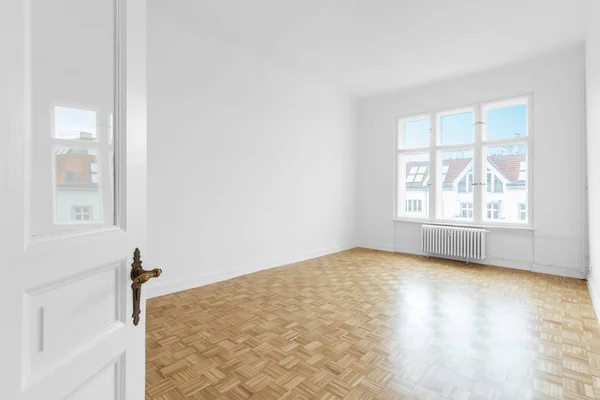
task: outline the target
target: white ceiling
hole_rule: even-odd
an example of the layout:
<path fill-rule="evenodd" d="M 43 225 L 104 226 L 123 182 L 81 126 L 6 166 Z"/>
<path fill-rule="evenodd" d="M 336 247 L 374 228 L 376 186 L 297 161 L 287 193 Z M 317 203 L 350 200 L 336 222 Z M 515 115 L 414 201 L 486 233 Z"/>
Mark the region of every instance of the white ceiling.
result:
<path fill-rule="evenodd" d="M 585 0 L 178 0 L 179 5 L 187 7 L 197 26 L 249 52 L 265 58 L 273 63 L 292 68 L 334 85 L 352 94 L 367 95 L 464 74 L 533 56 L 583 40 L 585 31 Z"/>

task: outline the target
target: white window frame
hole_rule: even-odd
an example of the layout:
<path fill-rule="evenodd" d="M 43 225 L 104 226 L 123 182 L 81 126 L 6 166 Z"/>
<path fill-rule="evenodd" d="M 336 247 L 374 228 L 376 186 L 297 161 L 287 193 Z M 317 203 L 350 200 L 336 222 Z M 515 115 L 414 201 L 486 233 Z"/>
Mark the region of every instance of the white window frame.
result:
<path fill-rule="evenodd" d="M 533 117 L 534 113 L 533 94 L 529 93 L 499 99 L 484 101 L 461 107 L 451 107 L 396 119 L 395 142 L 394 202 L 393 219 L 397 221 L 425 222 L 472 226 L 492 226 L 522 228 L 529 229 L 533 228 L 533 206 L 534 184 L 533 180 L 534 136 Z M 516 223 L 504 220 L 487 220 L 487 206 L 483 203 L 484 195 L 483 190 L 487 191 L 486 162 L 487 158 L 485 152 L 487 147 L 505 146 L 519 144 L 527 144 L 527 220 L 522 222 L 518 217 Z M 442 218 L 441 201 L 441 186 L 442 168 L 438 168 L 442 161 L 438 155 L 443 151 L 455 151 L 458 150 L 472 150 L 474 161 L 473 174 L 474 182 L 486 183 L 473 186 L 473 220 Z M 400 179 L 405 172 L 400 163 L 403 155 L 429 153 L 429 205 L 429 217 L 401 214 L 398 205 L 405 204 L 404 179 Z M 499 108 L 519 104 L 527 104 L 527 135 L 522 137 L 497 140 L 483 140 L 484 109 L 488 107 Z M 473 143 L 454 145 L 440 145 L 440 120 L 442 116 L 461 113 L 472 110 L 474 117 L 474 139 Z M 429 118 L 430 124 L 430 131 L 429 146 L 425 147 L 405 149 L 400 146 L 404 143 L 402 129 L 405 122 L 420 120 Z"/>

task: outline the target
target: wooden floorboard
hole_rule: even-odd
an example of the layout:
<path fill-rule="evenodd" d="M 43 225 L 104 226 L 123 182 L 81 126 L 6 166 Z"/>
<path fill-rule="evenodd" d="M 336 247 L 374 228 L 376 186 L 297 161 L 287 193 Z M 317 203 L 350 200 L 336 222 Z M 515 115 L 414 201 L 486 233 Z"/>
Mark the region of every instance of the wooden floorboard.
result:
<path fill-rule="evenodd" d="M 147 304 L 147 329 L 146 400 L 211 399 L 538 399 L 553 398 L 576 399 L 600 398 L 600 331 L 585 281 L 514 270 L 361 249 L 356 249 L 149 300 Z"/>

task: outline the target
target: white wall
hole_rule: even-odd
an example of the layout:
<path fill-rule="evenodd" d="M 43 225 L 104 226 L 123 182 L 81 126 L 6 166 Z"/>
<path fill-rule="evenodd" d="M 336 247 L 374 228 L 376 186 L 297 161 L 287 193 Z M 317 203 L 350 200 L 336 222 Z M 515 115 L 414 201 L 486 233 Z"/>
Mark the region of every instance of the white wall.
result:
<path fill-rule="evenodd" d="M 584 109 L 584 46 L 574 46 L 555 53 L 520 63 L 464 77 L 369 98 L 362 99 L 358 104 L 359 166 L 359 220 L 358 225 L 359 243 L 365 247 L 409 253 L 420 254 L 420 224 L 409 222 L 393 222 L 394 180 L 394 143 L 396 119 L 430 111 L 528 93 L 534 93 L 533 117 L 534 121 L 534 231 L 499 229 L 492 229 L 488 242 L 489 264 L 539 271 L 581 278 L 586 276 L 585 194 Z"/>
<path fill-rule="evenodd" d="M 150 297 L 349 248 L 354 247 L 356 179 L 355 105 L 344 95 L 289 71 L 265 63 L 203 33 L 186 19 L 188 14 L 182 6 L 165 0 L 150 0 L 148 7 L 148 224 L 149 228 L 148 249 L 142 250 L 146 267 L 162 267 L 163 276 L 147 288 Z"/>
<path fill-rule="evenodd" d="M 600 303 L 597 298 L 600 294 L 600 159 L 599 155 L 600 149 L 600 28 L 596 21 L 590 24 L 590 29 L 586 42 L 586 91 L 587 101 L 586 105 L 587 125 L 588 201 L 591 206 L 589 212 L 589 247 L 591 271 L 589 277 L 589 284 L 597 310 L 600 310 Z M 595 1 L 590 2 L 595 9 L 590 15 L 596 16 L 600 15 L 600 3 Z"/>

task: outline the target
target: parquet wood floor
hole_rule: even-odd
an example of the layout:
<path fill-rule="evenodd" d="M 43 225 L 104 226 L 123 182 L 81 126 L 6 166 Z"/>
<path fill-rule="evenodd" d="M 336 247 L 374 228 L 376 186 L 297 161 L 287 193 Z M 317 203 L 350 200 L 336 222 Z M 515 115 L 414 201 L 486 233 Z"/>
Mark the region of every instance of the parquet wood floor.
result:
<path fill-rule="evenodd" d="M 194 399 L 490 399 L 600 398 L 600 331 L 585 281 L 514 270 L 360 249 L 343 252 L 149 300 L 147 306 L 147 344 L 146 399 L 167 400 Z"/>

